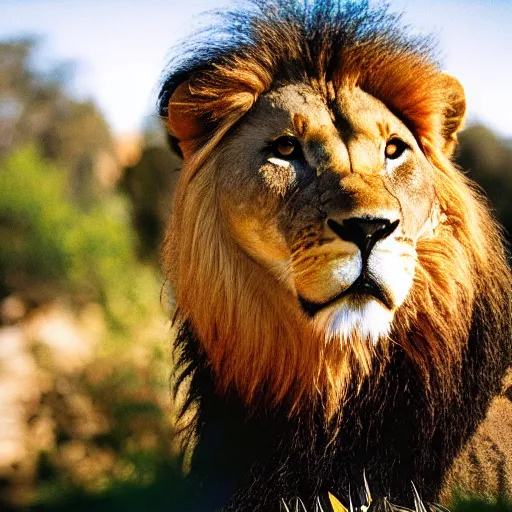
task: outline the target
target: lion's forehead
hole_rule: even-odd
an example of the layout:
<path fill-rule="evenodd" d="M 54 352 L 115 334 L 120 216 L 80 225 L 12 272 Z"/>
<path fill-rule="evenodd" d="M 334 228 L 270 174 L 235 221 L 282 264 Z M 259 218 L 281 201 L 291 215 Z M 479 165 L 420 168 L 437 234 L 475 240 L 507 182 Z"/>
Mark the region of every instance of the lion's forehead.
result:
<path fill-rule="evenodd" d="M 384 140 L 390 135 L 393 128 L 408 132 L 406 127 L 381 101 L 355 86 L 348 86 L 340 88 L 330 97 L 323 92 L 304 84 L 288 84 L 271 91 L 259 99 L 249 117 L 257 121 L 259 129 L 271 135 L 279 135 L 283 129 L 289 129 L 314 142 L 320 141 L 327 143 L 330 137 L 345 140 L 364 137 L 377 141 Z M 297 126 L 297 117 L 305 121 L 306 126 L 303 132 Z"/>
<path fill-rule="evenodd" d="M 274 90 L 261 97 L 254 109 L 254 115 L 259 118 L 268 119 L 267 115 L 273 118 L 278 116 L 280 121 L 288 125 L 293 129 L 293 121 L 296 114 L 304 116 L 312 125 L 323 126 L 328 126 L 332 124 L 333 118 L 333 113 L 325 98 L 322 94 L 310 87 L 304 84 L 288 84 Z M 282 126 L 271 124 L 269 129 L 276 130 L 282 130 Z"/>

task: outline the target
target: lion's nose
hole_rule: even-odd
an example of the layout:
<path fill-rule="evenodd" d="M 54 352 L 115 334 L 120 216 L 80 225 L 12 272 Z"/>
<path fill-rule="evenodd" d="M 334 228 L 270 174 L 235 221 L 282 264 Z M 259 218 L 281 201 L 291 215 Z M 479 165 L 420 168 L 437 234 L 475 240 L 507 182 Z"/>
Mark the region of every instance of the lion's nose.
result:
<path fill-rule="evenodd" d="M 396 229 L 399 223 L 398 219 L 392 222 L 388 219 L 376 218 L 355 218 L 344 219 L 341 224 L 332 219 L 328 219 L 327 223 L 329 227 L 337 236 L 346 241 L 352 242 L 356 244 L 363 255 L 368 256 L 374 246 L 378 241 L 387 237 Z"/>

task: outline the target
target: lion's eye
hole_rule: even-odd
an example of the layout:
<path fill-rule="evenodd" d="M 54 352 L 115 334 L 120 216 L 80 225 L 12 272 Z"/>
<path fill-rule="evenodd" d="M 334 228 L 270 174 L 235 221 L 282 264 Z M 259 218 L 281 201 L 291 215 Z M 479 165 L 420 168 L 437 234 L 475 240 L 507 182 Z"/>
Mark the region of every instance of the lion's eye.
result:
<path fill-rule="evenodd" d="M 301 152 L 301 147 L 299 141 L 295 137 L 289 136 L 282 136 L 275 140 L 272 144 L 272 149 L 275 156 L 282 159 L 289 160 L 294 159 L 300 156 Z"/>
<path fill-rule="evenodd" d="M 409 146 L 405 142 L 398 138 L 394 137 L 387 142 L 385 149 L 385 154 L 386 158 L 391 159 L 396 159 L 400 157 L 403 153 Z"/>

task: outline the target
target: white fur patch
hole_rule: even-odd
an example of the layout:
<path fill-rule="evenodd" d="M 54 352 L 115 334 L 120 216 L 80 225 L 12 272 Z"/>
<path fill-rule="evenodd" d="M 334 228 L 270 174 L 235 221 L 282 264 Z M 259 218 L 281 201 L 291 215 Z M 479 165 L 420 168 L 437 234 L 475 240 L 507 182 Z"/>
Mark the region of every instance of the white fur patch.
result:
<path fill-rule="evenodd" d="M 368 262 L 368 269 L 371 276 L 378 284 L 385 287 L 392 295 L 395 308 L 401 305 L 412 287 L 416 261 L 415 260 L 415 253 L 408 247 L 390 238 L 377 243 L 369 257 Z"/>
<path fill-rule="evenodd" d="M 320 323 L 326 335 L 326 340 L 330 341 L 334 339 L 339 340 L 341 344 L 349 343 L 355 337 L 366 340 L 375 345 L 381 340 L 386 338 L 389 334 L 394 313 L 381 304 L 378 300 L 371 298 L 364 301 L 359 300 L 355 301 L 347 297 L 320 312 L 315 319 L 315 322 Z"/>
<path fill-rule="evenodd" d="M 387 158 L 385 162 L 385 169 L 387 173 L 391 173 L 393 171 L 398 167 L 404 163 L 409 155 L 409 150 L 406 149 L 398 158 L 393 159 Z"/>
<path fill-rule="evenodd" d="M 290 168 L 292 166 L 291 165 L 290 161 L 285 160 L 277 158 L 278 157 L 269 157 L 267 161 L 275 165 L 286 168 Z"/>
<path fill-rule="evenodd" d="M 345 286 L 354 282 L 361 273 L 362 271 L 362 259 L 360 251 L 358 249 L 357 252 L 349 257 L 344 259 L 341 263 L 336 262 L 336 264 L 332 270 L 332 276 L 340 285 Z"/>

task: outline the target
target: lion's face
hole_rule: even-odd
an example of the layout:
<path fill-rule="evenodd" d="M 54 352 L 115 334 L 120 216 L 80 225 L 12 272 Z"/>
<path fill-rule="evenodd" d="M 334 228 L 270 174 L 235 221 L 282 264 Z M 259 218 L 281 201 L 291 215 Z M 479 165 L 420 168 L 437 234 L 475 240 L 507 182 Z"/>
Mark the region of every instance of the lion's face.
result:
<path fill-rule="evenodd" d="M 348 341 L 355 336 L 375 343 L 389 333 L 395 312 L 403 303 L 413 285 L 418 240 L 432 235 L 438 221 L 438 210 L 434 185 L 434 171 L 409 130 L 383 103 L 356 87 L 343 87 L 327 102 L 320 93 L 305 85 L 286 85 L 263 96 L 222 145 L 215 163 L 220 192 L 221 210 L 231 232 L 243 250 L 296 297 L 296 306 L 325 337 Z"/>

